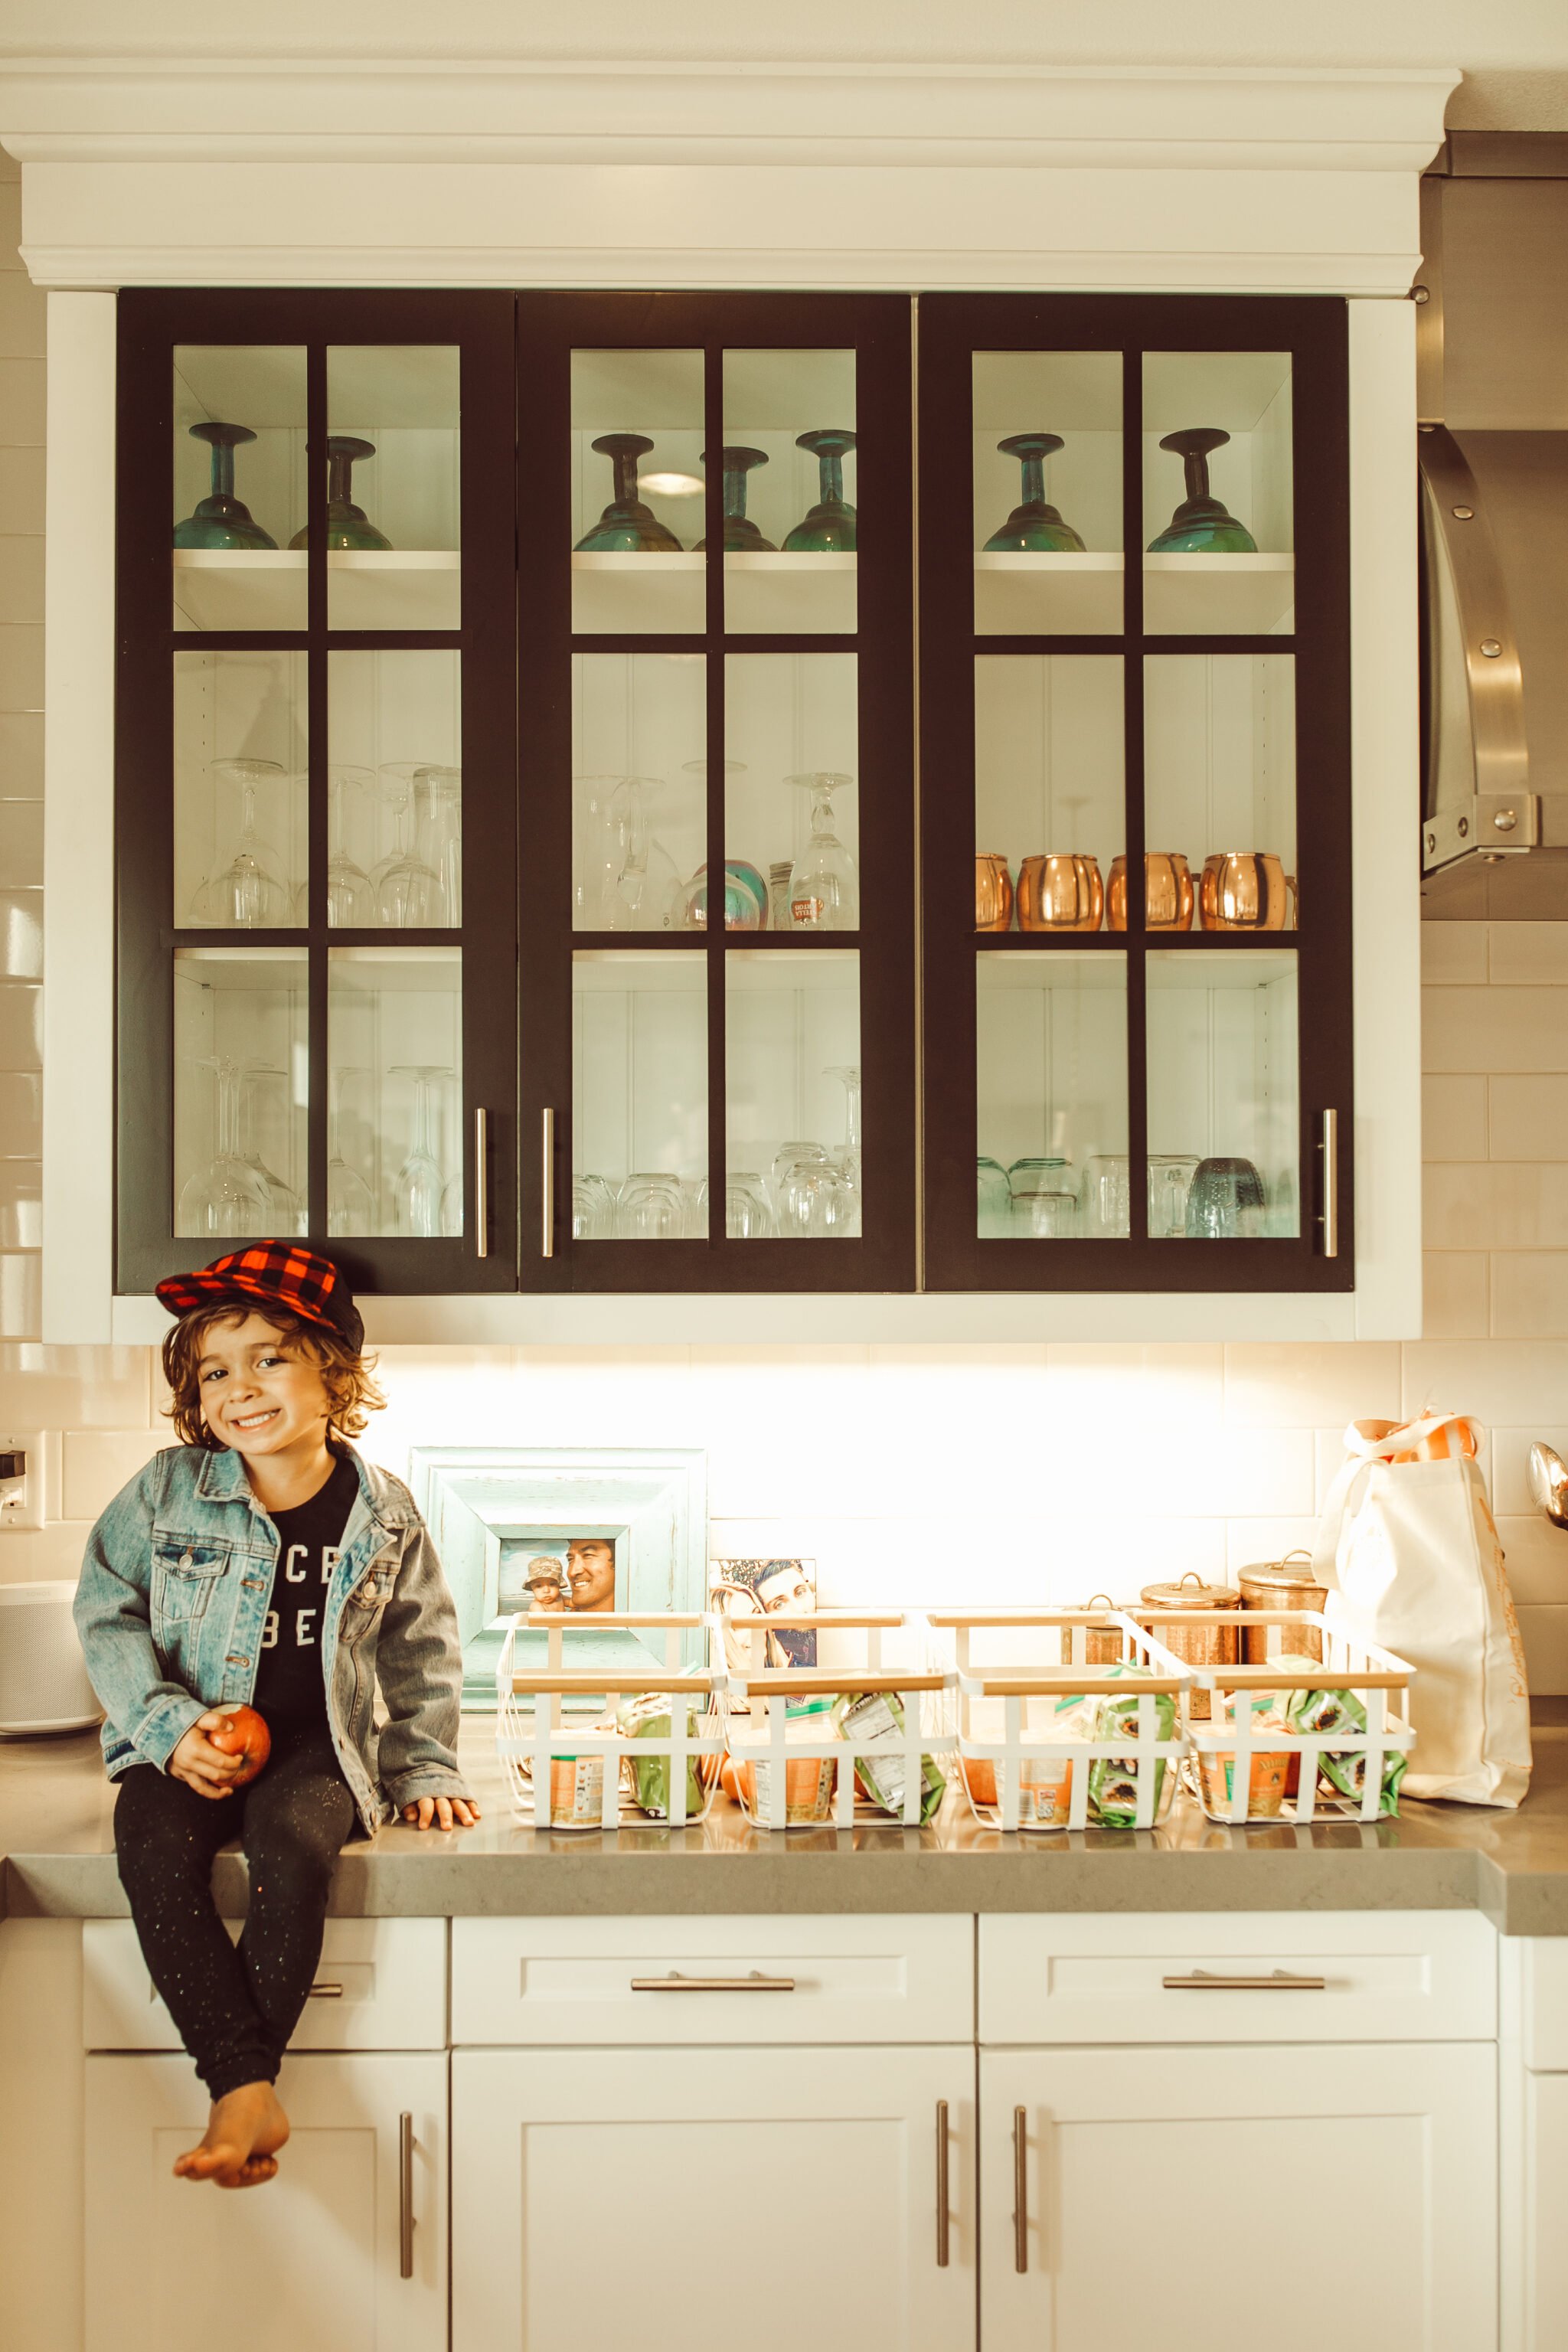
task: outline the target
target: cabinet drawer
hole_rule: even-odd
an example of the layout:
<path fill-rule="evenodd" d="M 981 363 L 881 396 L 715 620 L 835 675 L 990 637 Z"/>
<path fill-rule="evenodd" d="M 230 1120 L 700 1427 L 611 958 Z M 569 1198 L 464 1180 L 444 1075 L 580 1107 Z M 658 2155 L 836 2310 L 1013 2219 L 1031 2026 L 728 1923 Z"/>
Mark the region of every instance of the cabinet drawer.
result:
<path fill-rule="evenodd" d="M 313 1995 L 308 2000 L 289 2047 L 297 2051 L 443 2048 L 446 2044 L 446 1921 L 442 1919 L 363 1919 L 329 1918 Z M 86 1921 L 83 1931 L 83 2044 L 89 2051 L 178 2050 L 182 2045 L 168 2011 L 153 1988 L 131 1919 Z M 229 1933 L 237 1937 L 242 1922 L 229 1921 Z"/>
<path fill-rule="evenodd" d="M 979 1921 L 979 2012 L 981 2042 L 1009 2044 L 1174 2043 L 1491 2040 L 1498 2031 L 1496 1931 L 1479 1914 L 1457 1912 L 1425 1913 L 988 1916 Z M 1275 1971 L 1322 1980 L 1321 1990 L 1277 1988 L 1268 1982 Z M 1234 1990 L 1206 1988 L 1203 1975 L 1263 1979 L 1261 1983 Z M 1201 1980 L 1167 1989 L 1167 1977 Z"/>
<path fill-rule="evenodd" d="M 968 2042 L 973 2033 L 973 1922 L 969 1916 L 809 1916 L 794 1917 L 485 1918 L 453 1921 L 452 2038 L 455 2043 L 675 2045 Z"/>

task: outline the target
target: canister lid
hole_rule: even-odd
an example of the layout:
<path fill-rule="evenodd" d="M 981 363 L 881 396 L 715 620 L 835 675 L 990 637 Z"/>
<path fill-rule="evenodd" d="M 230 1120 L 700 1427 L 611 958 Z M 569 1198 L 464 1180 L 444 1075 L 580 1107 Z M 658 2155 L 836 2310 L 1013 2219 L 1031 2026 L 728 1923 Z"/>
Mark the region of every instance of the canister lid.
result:
<path fill-rule="evenodd" d="M 1310 1555 L 1303 1551 L 1289 1554 L 1284 1559 L 1249 1564 L 1239 1570 L 1239 1580 L 1244 1588 L 1249 1585 L 1286 1591 L 1321 1591 L 1325 1589 L 1316 1573 Z"/>
<path fill-rule="evenodd" d="M 1143 1589 L 1140 1599 L 1145 1606 L 1162 1609 L 1237 1609 L 1242 1604 L 1239 1592 L 1227 1587 L 1205 1584 L 1195 1572 L 1190 1571 L 1178 1581 L 1156 1583 Z"/>

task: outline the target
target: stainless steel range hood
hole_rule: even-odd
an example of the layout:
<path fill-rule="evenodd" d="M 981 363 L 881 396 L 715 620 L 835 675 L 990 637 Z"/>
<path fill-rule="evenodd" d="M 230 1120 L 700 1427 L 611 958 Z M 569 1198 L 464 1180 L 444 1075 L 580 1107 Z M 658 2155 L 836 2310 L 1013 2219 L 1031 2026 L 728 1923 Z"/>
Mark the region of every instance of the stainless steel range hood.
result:
<path fill-rule="evenodd" d="M 1426 919 L 1568 919 L 1568 135 L 1455 133 L 1423 186 L 1423 248 L 1417 339 L 1424 590 L 1425 785 L 1422 835 L 1423 914 Z"/>

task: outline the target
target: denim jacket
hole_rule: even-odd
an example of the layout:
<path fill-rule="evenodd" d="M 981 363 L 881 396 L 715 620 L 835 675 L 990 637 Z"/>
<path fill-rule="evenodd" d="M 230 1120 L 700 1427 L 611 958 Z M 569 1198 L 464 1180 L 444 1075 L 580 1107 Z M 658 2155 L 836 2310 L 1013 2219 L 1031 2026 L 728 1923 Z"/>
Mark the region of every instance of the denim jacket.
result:
<path fill-rule="evenodd" d="M 89 1676 L 106 1715 L 101 1741 L 110 1780 L 138 1762 L 164 1769 L 181 1737 L 211 1706 L 251 1702 L 279 1547 L 278 1528 L 252 1491 L 239 1454 L 181 1445 L 159 1452 L 110 1504 L 89 1537 L 74 1611 Z M 456 1762 L 462 1666 L 455 1611 L 431 1538 L 404 1484 L 345 1447 L 360 1481 L 325 1597 L 321 1630 L 329 1724 L 339 1763 L 367 1832 L 420 1796 L 468 1796 Z M 375 1725 L 376 1682 L 380 1681 L 385 1720 Z"/>

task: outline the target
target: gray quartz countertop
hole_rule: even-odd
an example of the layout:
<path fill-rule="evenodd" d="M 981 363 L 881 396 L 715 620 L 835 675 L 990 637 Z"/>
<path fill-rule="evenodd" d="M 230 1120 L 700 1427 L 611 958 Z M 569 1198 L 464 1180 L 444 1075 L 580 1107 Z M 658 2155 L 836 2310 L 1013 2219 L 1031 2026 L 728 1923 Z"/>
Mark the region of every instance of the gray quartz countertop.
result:
<path fill-rule="evenodd" d="M 333 1911 L 343 1916 L 598 1915 L 1064 1911 L 1106 1912 L 1475 1908 L 1510 1935 L 1568 1935 L 1568 1728 L 1537 1727 L 1533 1790 L 1519 1812 L 1408 1801 L 1398 1819 L 1371 1825 L 1342 1822 L 1218 1828 L 1182 1797 L 1161 1829 L 1005 1835 L 980 1828 L 952 1796 L 932 1827 L 912 1832 L 892 1824 L 772 1834 L 752 1829 L 726 1800 L 701 1824 L 674 1832 L 646 1824 L 609 1833 L 544 1833 L 513 1824 L 486 1723 L 466 1723 L 462 1761 L 484 1810 L 480 1827 L 447 1835 L 396 1827 L 347 1847 L 335 1876 Z M 103 1778 L 96 1734 L 0 1744 L 0 1915 L 103 1916 L 126 1911 L 113 1861 L 112 1791 Z M 244 1859 L 231 1849 L 218 1857 L 216 1891 L 231 1916 L 245 1908 Z"/>

